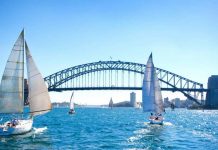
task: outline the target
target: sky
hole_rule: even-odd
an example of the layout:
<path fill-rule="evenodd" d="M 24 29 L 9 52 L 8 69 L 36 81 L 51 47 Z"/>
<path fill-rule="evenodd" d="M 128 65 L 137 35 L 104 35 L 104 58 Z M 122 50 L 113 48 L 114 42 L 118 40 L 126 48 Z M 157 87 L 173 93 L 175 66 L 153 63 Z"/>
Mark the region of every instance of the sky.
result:
<path fill-rule="evenodd" d="M 64 69 L 74 66 L 87 63 L 110 60 L 110 56 L 114 60 L 128 61 L 145 64 L 151 52 L 153 53 L 153 58 L 155 66 L 172 72 L 197 82 L 202 83 L 206 89 L 208 77 L 218 74 L 217 67 L 218 61 L 217 57 L 218 47 L 218 0 L 124 0 L 18 0 L 0 0 L 0 74 L 2 75 L 7 60 L 14 43 L 22 29 L 25 28 L 25 37 L 34 59 L 40 71 L 44 77 Z M 115 102 L 129 99 L 129 93 L 133 91 L 79 91 L 75 93 L 75 102 L 82 104 L 108 104 L 111 96 Z M 71 92 L 65 92 L 59 93 L 51 92 L 50 94 L 52 101 L 69 101 Z M 163 97 L 174 97 L 178 95 L 166 92 Z M 141 92 L 137 90 L 137 101 L 141 101 Z"/>

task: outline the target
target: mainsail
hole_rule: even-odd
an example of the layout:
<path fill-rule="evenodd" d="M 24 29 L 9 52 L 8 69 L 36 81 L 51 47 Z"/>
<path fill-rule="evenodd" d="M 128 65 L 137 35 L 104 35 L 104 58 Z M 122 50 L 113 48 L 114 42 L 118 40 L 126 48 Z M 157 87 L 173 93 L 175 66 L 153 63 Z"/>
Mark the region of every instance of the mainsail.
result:
<path fill-rule="evenodd" d="M 0 88 L 0 113 L 21 113 L 23 112 L 24 102 L 24 97 L 23 99 L 24 93 L 24 82 L 23 84 L 24 76 L 24 29 L 20 34 L 12 49 L 11 53 L 7 61 L 5 69 L 2 78 Z"/>
<path fill-rule="evenodd" d="M 32 115 L 36 115 L 43 114 L 51 110 L 51 103 L 47 88 L 43 78 L 36 66 L 33 59 L 31 55 L 28 47 L 26 42 L 25 41 L 26 56 L 26 60 L 28 76 L 28 80 L 29 96 L 28 100 L 29 102 L 30 108 L 30 112 Z"/>
<path fill-rule="evenodd" d="M 73 91 L 71 96 L 70 103 L 70 109 L 74 109 L 74 105 L 73 98 L 74 93 Z"/>
<path fill-rule="evenodd" d="M 144 112 L 148 112 L 162 113 L 163 111 L 163 105 L 161 91 L 158 78 L 157 77 L 152 58 L 152 54 L 151 54 L 147 62 L 146 68 L 143 81 L 142 93 L 143 109 Z"/>

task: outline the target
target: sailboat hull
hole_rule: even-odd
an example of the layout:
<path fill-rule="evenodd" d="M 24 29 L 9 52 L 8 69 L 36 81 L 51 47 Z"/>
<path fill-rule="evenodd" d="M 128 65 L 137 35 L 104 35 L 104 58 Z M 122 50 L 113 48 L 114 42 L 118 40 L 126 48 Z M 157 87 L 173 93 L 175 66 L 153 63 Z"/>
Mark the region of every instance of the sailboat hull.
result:
<path fill-rule="evenodd" d="M 163 125 L 163 120 L 161 120 L 149 119 L 150 123 L 150 124 L 154 124 Z"/>
<path fill-rule="evenodd" d="M 75 114 L 75 110 L 72 110 L 72 109 L 67 113 L 71 114 Z"/>
<path fill-rule="evenodd" d="M 4 125 L 0 125 L 0 135 L 12 135 L 23 134 L 31 131 L 33 122 L 33 121 L 32 117 L 31 119 L 23 120 L 18 120 L 18 124 L 16 126 L 12 126 L 10 121 L 6 122 Z"/>

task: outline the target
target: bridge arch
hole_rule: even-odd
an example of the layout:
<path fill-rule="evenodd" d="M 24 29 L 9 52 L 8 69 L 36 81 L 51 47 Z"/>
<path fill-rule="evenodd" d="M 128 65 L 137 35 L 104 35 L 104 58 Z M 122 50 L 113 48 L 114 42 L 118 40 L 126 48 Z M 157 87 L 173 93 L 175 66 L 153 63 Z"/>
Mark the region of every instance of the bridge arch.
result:
<path fill-rule="evenodd" d="M 99 61 L 96 62 L 79 65 L 62 70 L 46 77 L 45 76 L 45 80 L 48 84 L 49 91 L 77 90 L 142 90 L 142 83 L 144 72 L 146 65 L 137 63 L 120 61 Z M 186 97 L 200 104 L 198 100 L 203 100 L 203 94 L 206 90 L 203 88 L 203 84 L 196 82 L 176 74 L 166 70 L 156 67 L 156 71 L 161 84 L 161 89 L 169 91 L 179 91 L 183 93 Z M 133 80 L 134 84 L 130 84 Z"/>

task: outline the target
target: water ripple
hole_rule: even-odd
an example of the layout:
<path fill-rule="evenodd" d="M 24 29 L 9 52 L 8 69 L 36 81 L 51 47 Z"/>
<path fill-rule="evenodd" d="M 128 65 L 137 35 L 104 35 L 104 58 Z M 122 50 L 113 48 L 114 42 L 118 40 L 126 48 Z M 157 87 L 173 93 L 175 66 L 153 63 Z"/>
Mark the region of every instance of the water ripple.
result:
<path fill-rule="evenodd" d="M 34 120 L 33 131 L 24 135 L 4 137 L 0 137 L 0 149 L 55 149 L 126 149 L 130 150 L 151 149 L 169 150 L 171 149 L 175 150 L 186 149 L 197 149 L 199 150 L 207 148 L 207 150 L 211 150 L 218 149 L 218 111 L 208 110 L 195 110 L 177 109 L 174 111 L 166 110 L 164 125 L 151 125 L 146 121 L 149 116 L 149 113 L 144 113 L 140 110 L 131 108 L 117 108 L 113 109 L 89 108 L 76 108 L 76 115 L 68 115 L 68 108 L 58 108 L 45 115 L 37 117 Z"/>

